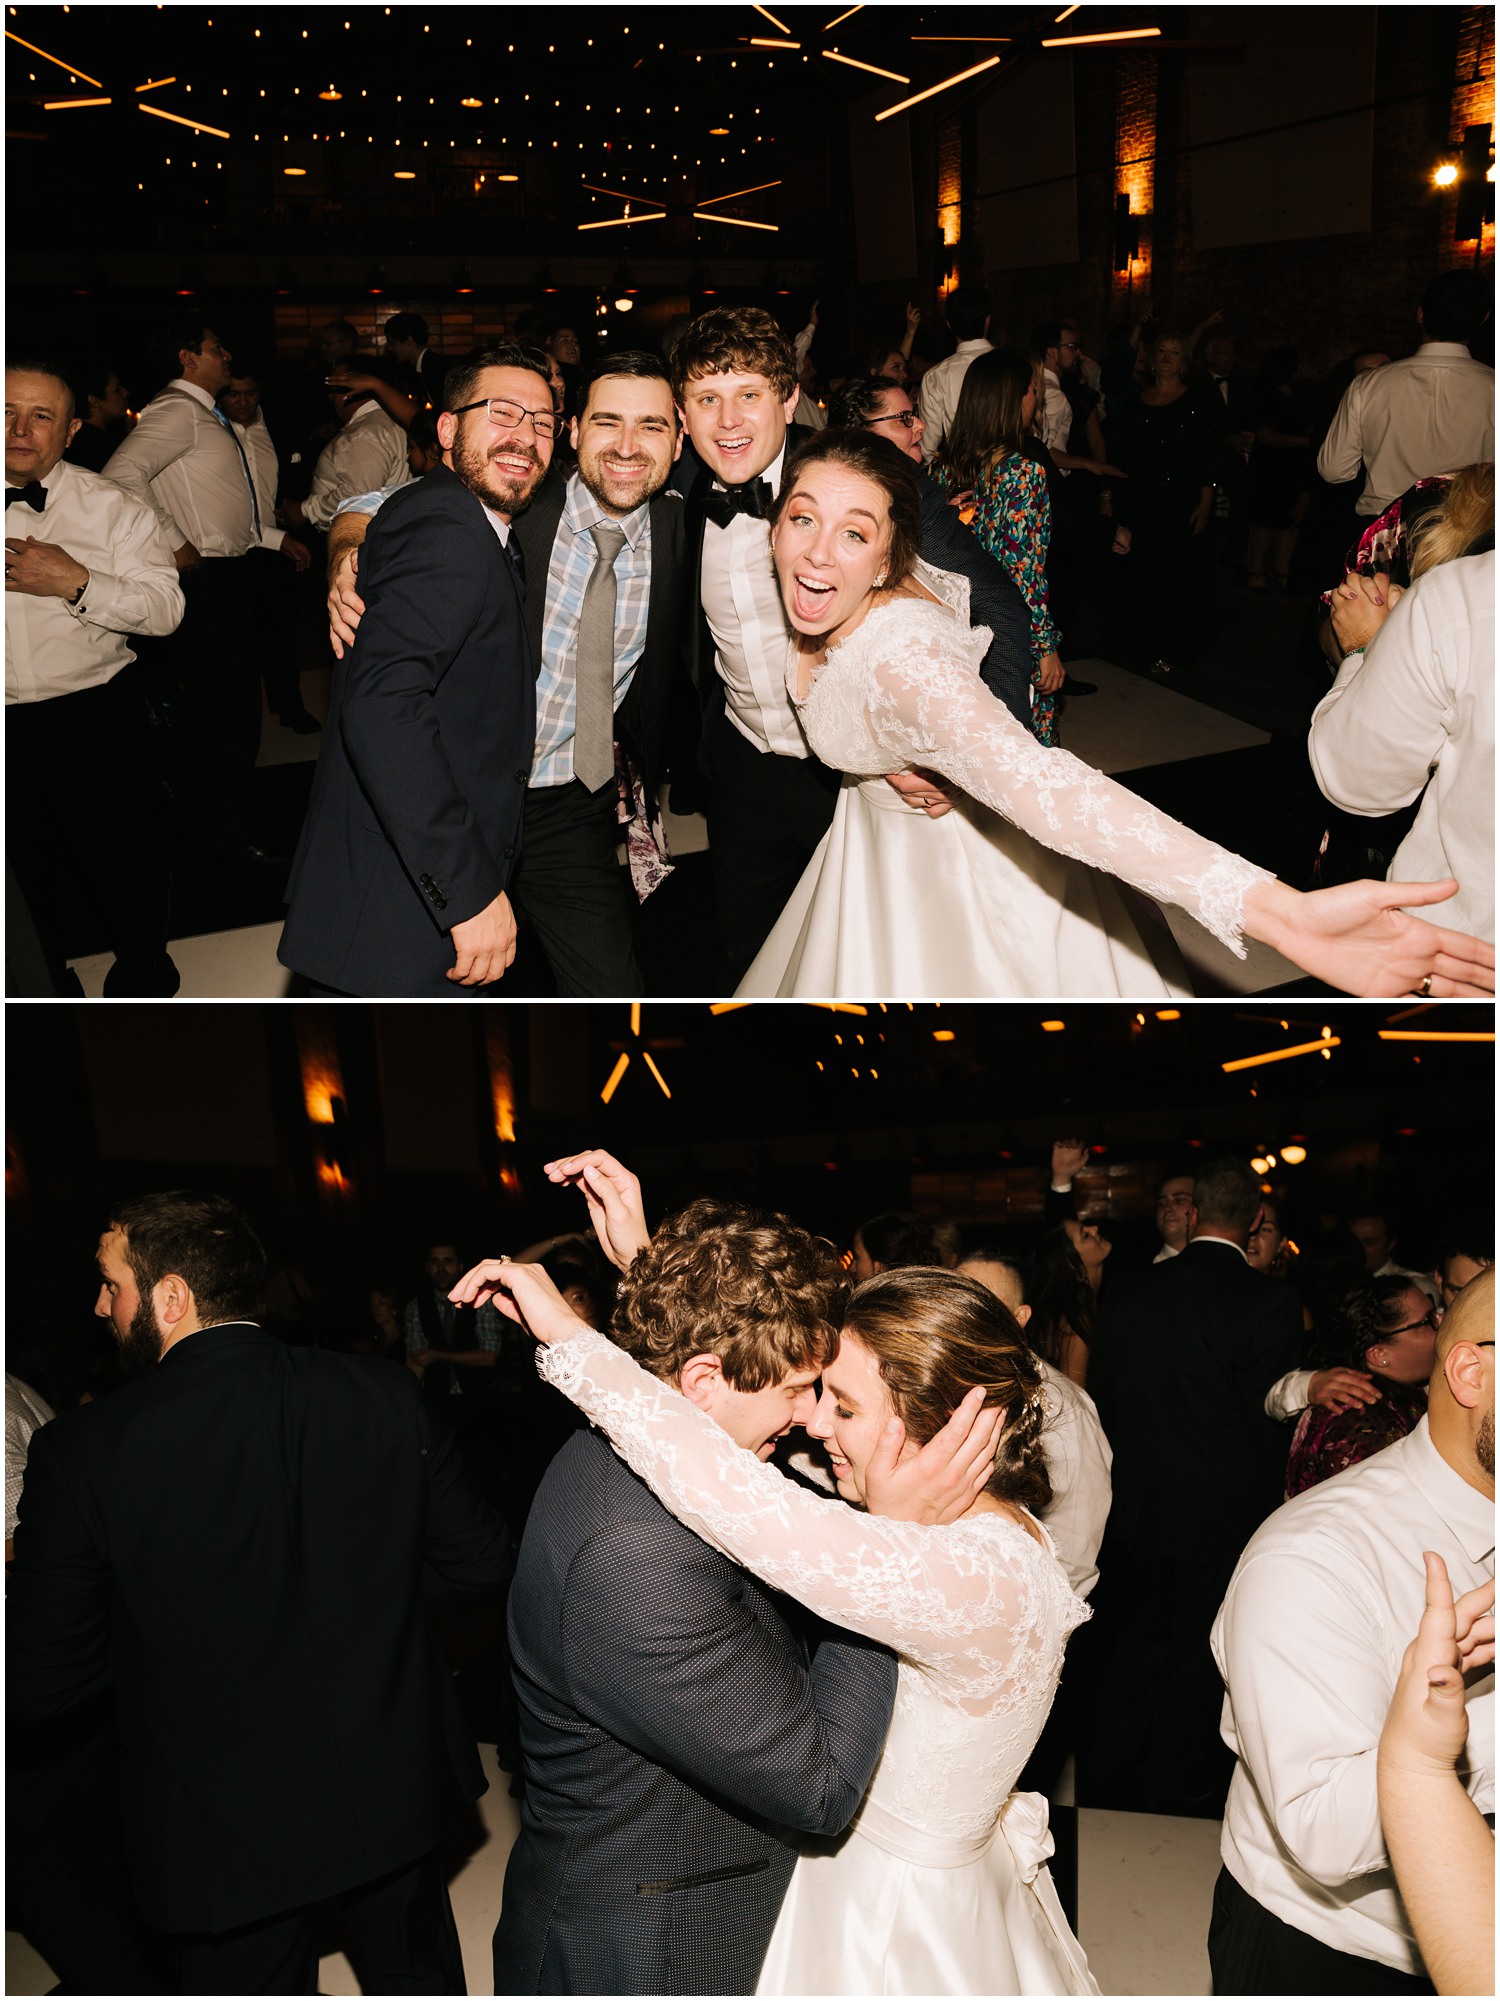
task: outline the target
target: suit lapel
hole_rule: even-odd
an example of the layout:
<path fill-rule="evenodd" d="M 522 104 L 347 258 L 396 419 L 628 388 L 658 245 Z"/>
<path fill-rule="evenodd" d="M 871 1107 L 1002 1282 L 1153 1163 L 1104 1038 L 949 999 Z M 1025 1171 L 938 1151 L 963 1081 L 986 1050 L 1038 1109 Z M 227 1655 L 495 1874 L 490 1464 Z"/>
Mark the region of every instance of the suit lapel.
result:
<path fill-rule="evenodd" d="M 525 619 L 534 662 L 538 670 L 541 664 L 548 578 L 552 551 L 566 498 L 566 480 L 555 465 L 549 471 L 528 508 L 516 517 L 512 532 L 518 535 L 526 566 Z"/>

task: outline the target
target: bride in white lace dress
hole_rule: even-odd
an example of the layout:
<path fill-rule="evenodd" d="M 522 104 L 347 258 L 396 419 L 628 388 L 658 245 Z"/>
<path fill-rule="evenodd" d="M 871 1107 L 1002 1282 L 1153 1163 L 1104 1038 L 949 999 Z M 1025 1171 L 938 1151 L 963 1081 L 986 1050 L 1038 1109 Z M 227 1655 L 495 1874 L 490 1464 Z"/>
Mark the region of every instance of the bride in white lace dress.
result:
<path fill-rule="evenodd" d="M 813 751 L 845 776 L 831 827 L 738 990 L 740 997 L 1138 997 L 1184 993 L 1177 952 L 1158 910 L 1131 908 L 1119 884 L 1187 910 L 1239 957 L 1245 935 L 1269 943 L 1306 971 L 1355 993 L 1487 997 L 1493 990 L 1493 948 L 1404 913 L 1402 906 L 1440 902 L 1455 886 L 1364 882 L 1304 895 L 1163 814 L 1067 752 L 1040 746 L 978 678 L 990 633 L 967 626 L 967 582 L 916 562 L 921 506 L 907 459 L 869 432 L 822 432 L 790 465 L 772 516 L 772 548 L 794 641 L 788 687 Z M 883 781 L 908 765 L 937 772 L 963 791 L 953 811 L 928 819 Z"/>
<path fill-rule="evenodd" d="M 967 1513 L 945 1528 L 886 1520 L 819 1496 L 745 1450 L 681 1394 L 573 1316 L 540 1268 L 491 1261 L 470 1272 L 455 1295 L 510 1299 L 545 1346 L 538 1368 L 594 1421 L 668 1509 L 714 1547 L 829 1621 L 888 1644 L 899 1653 L 899 1681 L 889 1738 L 865 1800 L 846 1836 L 816 1849 L 803 1845 L 756 1990 L 764 1994 L 1097 1994 L 1050 1879 L 1046 1800 L 1012 1790 L 1051 1709 L 1068 1635 L 1089 1613 L 1072 1591 L 1049 1537 L 1021 1501 L 1045 1508 L 1051 1496 L 1040 1445 L 1045 1391 L 1035 1362 L 1006 1311 L 985 1288 L 946 1270 L 904 1269 L 879 1275 L 855 1292 L 810 1431 L 826 1441 L 842 1500 L 862 1502 L 867 1471 L 893 1413 L 907 1426 L 903 1456 L 936 1433 L 976 1382 L 1005 1414 L 987 1484 Z"/>

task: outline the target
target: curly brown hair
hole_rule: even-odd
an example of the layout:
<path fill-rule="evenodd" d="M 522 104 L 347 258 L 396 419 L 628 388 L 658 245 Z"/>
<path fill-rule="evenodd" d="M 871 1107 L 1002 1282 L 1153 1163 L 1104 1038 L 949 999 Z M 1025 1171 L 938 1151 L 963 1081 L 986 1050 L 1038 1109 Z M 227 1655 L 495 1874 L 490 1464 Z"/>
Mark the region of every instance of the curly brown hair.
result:
<path fill-rule="evenodd" d="M 825 1366 L 837 1349 L 839 1324 L 850 1291 L 833 1248 L 779 1215 L 713 1199 L 700 1199 L 666 1221 L 621 1279 L 610 1329 L 616 1342 L 662 1381 L 675 1382 L 694 1354 L 717 1355 L 730 1387 L 750 1393 L 772 1386 L 794 1371 Z"/>
<path fill-rule="evenodd" d="M 789 399 L 798 383 L 794 350 L 771 313 L 758 307 L 711 308 L 690 321 L 672 351 L 671 364 L 673 392 L 681 401 L 690 383 L 700 376 L 734 372 L 761 374 L 781 400 Z"/>
<path fill-rule="evenodd" d="M 984 1383 L 987 1405 L 1004 1405 L 1009 1413 L 997 1445 L 995 1471 L 985 1490 L 995 1497 L 1044 1514 L 1054 1498 L 1041 1441 L 1046 1417 L 1046 1390 L 1039 1365 L 1012 1314 L 997 1297 L 979 1282 L 942 1268 L 912 1266 L 885 1271 L 855 1289 L 843 1325 L 876 1355 L 881 1377 L 913 1443 L 924 1444 L 936 1434 L 971 1388 Z"/>

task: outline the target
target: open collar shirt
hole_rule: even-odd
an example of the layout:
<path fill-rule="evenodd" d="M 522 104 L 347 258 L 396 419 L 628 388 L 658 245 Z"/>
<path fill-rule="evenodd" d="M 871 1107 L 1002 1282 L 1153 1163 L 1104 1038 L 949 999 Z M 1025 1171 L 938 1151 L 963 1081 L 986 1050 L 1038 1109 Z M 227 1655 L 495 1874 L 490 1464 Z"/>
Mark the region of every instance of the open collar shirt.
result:
<path fill-rule="evenodd" d="M 1494 459 L 1494 370 L 1473 359 L 1463 343 L 1426 341 L 1413 356 L 1357 374 L 1344 395 L 1318 455 L 1317 470 L 1324 480 L 1335 483 L 1353 479 L 1363 464 L 1367 479 L 1356 509 L 1361 518 L 1378 516 L 1420 478 Z"/>
<path fill-rule="evenodd" d="M 90 575 L 76 606 L 59 597 L 8 591 L 5 602 L 6 704 L 40 701 L 104 685 L 135 657 L 126 635 L 164 635 L 174 631 L 184 615 L 184 600 L 170 544 L 153 511 L 106 478 L 60 460 L 42 482 L 48 497 L 39 515 L 24 501 L 6 510 L 6 535 L 13 538 L 31 537 L 64 548 Z"/>
<path fill-rule="evenodd" d="M 1238 1760 L 1228 1796 L 1220 1852 L 1231 1875 L 1266 1911 L 1337 1950 L 1413 1974 L 1422 1968 L 1381 1833 L 1376 1780 L 1376 1750 L 1406 1647 L 1415 1636 L 1425 1603 L 1424 1549 L 1443 1556 L 1457 1596 L 1494 1573 L 1494 1504 L 1450 1467 L 1435 1447 L 1425 1416 L 1408 1436 L 1284 1505 L 1256 1531 L 1240 1560 L 1211 1633 L 1211 1647 L 1227 1688 L 1222 1734 Z M 1494 1804 L 1494 1677 L 1491 1669 L 1469 1684 L 1469 1744 L 1461 1776 L 1481 1812 Z"/>

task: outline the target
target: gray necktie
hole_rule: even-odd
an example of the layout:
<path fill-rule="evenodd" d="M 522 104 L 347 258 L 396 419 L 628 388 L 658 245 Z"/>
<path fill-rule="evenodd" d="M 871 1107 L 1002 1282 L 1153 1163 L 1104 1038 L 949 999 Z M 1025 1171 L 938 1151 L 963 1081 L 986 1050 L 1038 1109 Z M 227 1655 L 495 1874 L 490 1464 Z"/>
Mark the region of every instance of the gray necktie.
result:
<path fill-rule="evenodd" d="M 602 788 L 614 774 L 613 731 L 614 650 L 617 594 L 614 564 L 625 538 L 622 528 L 602 521 L 589 528 L 598 556 L 586 583 L 577 640 L 575 670 L 576 713 L 573 763 L 574 777 L 592 792 Z"/>

